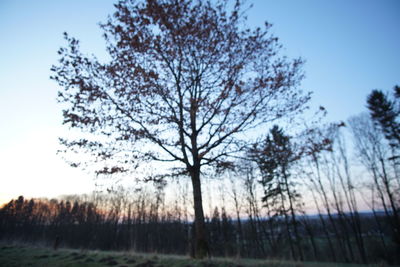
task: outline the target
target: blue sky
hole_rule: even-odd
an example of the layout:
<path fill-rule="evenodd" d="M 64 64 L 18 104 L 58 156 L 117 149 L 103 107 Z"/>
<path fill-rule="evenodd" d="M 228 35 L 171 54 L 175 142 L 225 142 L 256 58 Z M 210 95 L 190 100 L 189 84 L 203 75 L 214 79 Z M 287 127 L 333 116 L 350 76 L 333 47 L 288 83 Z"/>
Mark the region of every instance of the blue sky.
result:
<path fill-rule="evenodd" d="M 60 194 L 88 192 L 93 189 L 93 180 L 91 175 L 82 171 L 69 168 L 56 153 L 58 136 L 68 134 L 61 124 L 61 109 L 55 100 L 58 88 L 56 84 L 49 79 L 51 65 L 57 62 L 57 49 L 65 44 L 61 34 L 65 31 L 81 40 L 82 52 L 92 53 L 101 58 L 104 57 L 104 45 L 98 23 L 106 20 L 108 14 L 113 13 L 113 1 L 97 0 L 35 0 L 0 0 L 0 168 L 0 203 L 20 194 L 33 197 L 47 196 L 52 197 Z M 255 5 L 248 13 L 249 25 L 253 27 L 262 25 L 265 20 L 274 24 L 272 31 L 280 40 L 284 47 L 282 54 L 292 57 L 302 56 L 306 61 L 305 69 L 306 77 L 302 84 L 303 89 L 315 92 L 311 105 L 315 107 L 322 105 L 328 109 L 328 120 L 344 120 L 365 110 L 365 100 L 368 93 L 375 88 L 390 90 L 396 84 L 400 84 L 400 15 L 400 0 L 248 0 Z"/>

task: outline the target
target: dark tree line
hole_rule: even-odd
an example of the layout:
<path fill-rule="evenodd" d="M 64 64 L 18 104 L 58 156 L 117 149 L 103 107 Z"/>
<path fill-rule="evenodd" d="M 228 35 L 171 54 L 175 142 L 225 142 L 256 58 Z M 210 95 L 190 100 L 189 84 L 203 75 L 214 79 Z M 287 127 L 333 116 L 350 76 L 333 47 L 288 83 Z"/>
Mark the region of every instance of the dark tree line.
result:
<path fill-rule="evenodd" d="M 58 239 L 61 246 L 92 249 L 115 250 L 126 250 L 133 249 L 137 251 L 186 254 L 188 249 L 190 224 L 181 220 L 174 214 L 168 213 L 158 216 L 143 206 L 136 207 L 137 209 L 130 205 L 126 211 L 118 210 L 113 207 L 106 210 L 99 209 L 93 202 L 83 202 L 77 200 L 73 202 L 53 199 L 49 200 L 25 200 L 21 195 L 18 199 L 12 200 L 0 210 L 0 235 L 3 240 L 11 239 L 26 242 L 44 242 L 50 246 Z M 149 203 L 140 203 L 145 205 Z"/>

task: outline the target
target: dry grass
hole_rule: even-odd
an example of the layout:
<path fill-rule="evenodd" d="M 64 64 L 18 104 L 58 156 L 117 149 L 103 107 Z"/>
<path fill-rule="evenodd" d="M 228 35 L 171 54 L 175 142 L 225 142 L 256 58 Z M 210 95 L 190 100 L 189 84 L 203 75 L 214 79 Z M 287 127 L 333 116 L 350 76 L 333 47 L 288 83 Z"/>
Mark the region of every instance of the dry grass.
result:
<path fill-rule="evenodd" d="M 197 267 L 315 267 L 319 266 L 334 267 L 360 267 L 366 265 L 333 263 L 311 262 L 297 262 L 277 260 L 234 259 L 230 258 L 216 258 L 204 260 L 194 260 L 184 256 L 149 254 L 145 254 L 130 252 L 119 252 L 71 249 L 62 248 L 56 251 L 46 247 L 40 246 L 13 244 L 6 244 L 2 243 L 0 246 L 0 266 L 9 267 L 25 266 L 38 267 L 52 266 L 63 267 L 72 267 L 76 266 L 83 267 L 108 266 L 127 267 L 188 267 L 192 266 Z M 381 267 L 387 265 L 383 264 L 368 265 L 370 266 Z"/>

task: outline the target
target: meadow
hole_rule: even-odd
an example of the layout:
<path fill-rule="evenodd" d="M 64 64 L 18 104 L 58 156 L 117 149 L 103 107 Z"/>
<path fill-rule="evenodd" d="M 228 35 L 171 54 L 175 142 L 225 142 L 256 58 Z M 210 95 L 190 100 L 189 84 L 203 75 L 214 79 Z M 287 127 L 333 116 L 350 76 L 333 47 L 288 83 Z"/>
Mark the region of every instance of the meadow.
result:
<path fill-rule="evenodd" d="M 128 251 L 123 252 L 92 250 L 81 250 L 77 249 L 61 248 L 57 250 L 47 247 L 34 245 L 8 244 L 3 244 L 0 244 L 0 266 L 9 267 L 25 266 L 36 267 L 51 267 L 55 266 L 60 267 L 72 267 L 76 266 L 83 267 L 112 266 L 123 267 L 187 267 L 191 266 L 196 267 L 315 267 L 319 266 L 334 267 L 349 267 L 374 266 L 378 267 L 388 266 L 384 263 L 374 264 L 369 265 L 319 262 L 298 262 L 268 259 L 264 260 L 247 259 L 227 258 L 214 258 L 202 260 L 196 260 L 186 256 L 181 256 L 154 254 L 138 253 Z"/>

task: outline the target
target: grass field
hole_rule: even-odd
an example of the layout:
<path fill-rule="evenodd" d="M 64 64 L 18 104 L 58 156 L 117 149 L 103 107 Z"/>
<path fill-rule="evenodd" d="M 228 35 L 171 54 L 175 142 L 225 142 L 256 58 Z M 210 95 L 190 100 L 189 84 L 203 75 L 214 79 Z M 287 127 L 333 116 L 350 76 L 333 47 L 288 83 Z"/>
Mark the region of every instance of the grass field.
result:
<path fill-rule="evenodd" d="M 245 267 L 249 266 L 254 267 L 268 266 L 275 267 L 315 267 L 319 266 L 334 267 L 360 267 L 366 265 L 350 264 L 320 263 L 314 262 L 295 262 L 276 260 L 227 259 L 223 258 L 216 258 L 204 260 L 194 260 L 184 256 L 161 255 L 151 254 L 141 254 L 130 252 L 86 251 L 88 250 L 64 249 L 60 249 L 56 251 L 49 248 L 23 245 L 10 245 L 0 244 L 0 266 L 3 267 L 44 267 L 48 266 L 63 267 L 71 267 L 75 266 L 84 267 L 107 266 L 128 267 L 187 267 L 191 266 L 200 267 Z M 376 264 L 368 266 L 387 266 L 382 264 Z"/>

